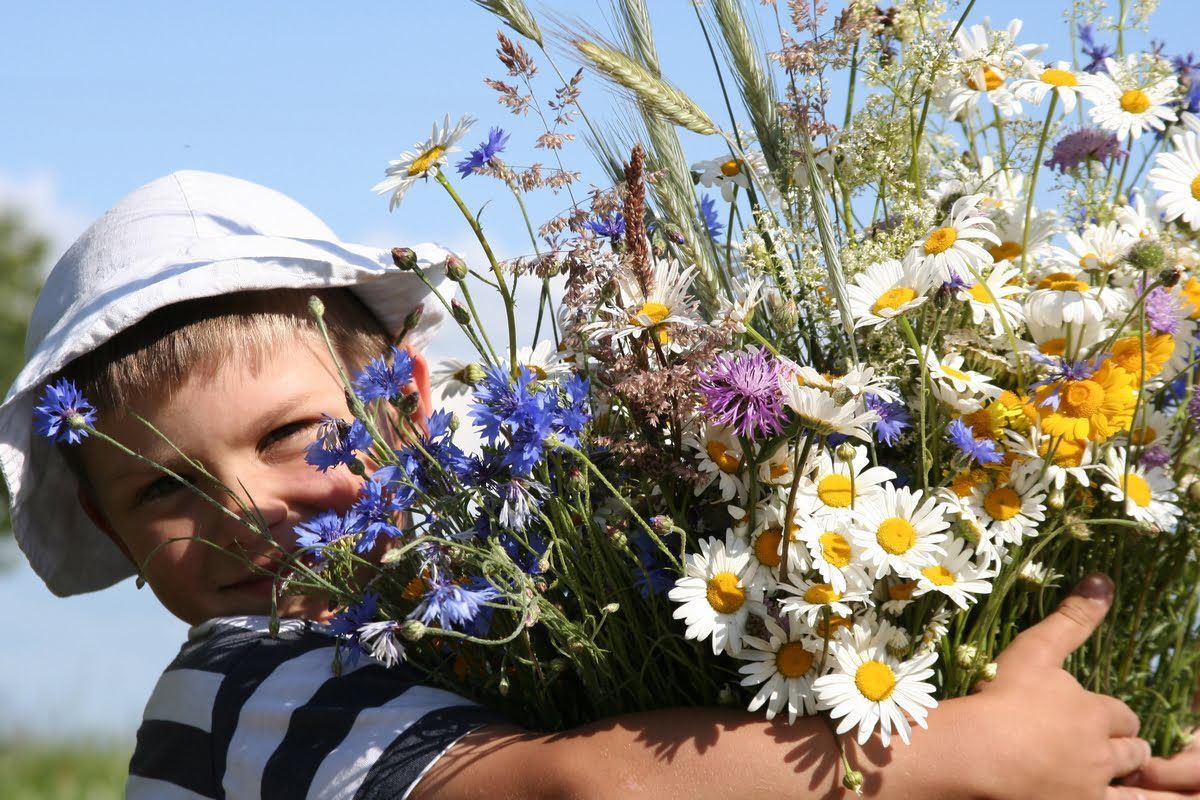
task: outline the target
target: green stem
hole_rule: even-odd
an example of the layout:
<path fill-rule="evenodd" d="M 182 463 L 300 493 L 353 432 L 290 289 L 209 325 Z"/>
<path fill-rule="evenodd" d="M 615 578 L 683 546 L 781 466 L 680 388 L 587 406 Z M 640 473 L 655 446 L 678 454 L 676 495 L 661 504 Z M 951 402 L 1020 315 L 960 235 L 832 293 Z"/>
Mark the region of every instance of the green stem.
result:
<path fill-rule="evenodd" d="M 922 379 L 922 388 L 919 409 L 919 423 L 920 429 L 918 445 L 920 458 L 921 485 L 923 490 L 928 490 L 928 454 L 926 440 L 926 400 L 929 390 L 930 376 L 925 360 L 925 353 L 918 340 L 911 324 L 905 316 L 899 316 L 898 322 L 917 358 Z"/>
<path fill-rule="evenodd" d="M 1021 270 L 1023 278 L 1028 280 L 1027 265 L 1027 252 L 1030 228 L 1036 185 L 1043 154 L 1057 104 L 1057 92 L 1051 92 L 1048 110 L 1039 141 L 1031 171 L 1027 196 L 1022 235 Z"/>

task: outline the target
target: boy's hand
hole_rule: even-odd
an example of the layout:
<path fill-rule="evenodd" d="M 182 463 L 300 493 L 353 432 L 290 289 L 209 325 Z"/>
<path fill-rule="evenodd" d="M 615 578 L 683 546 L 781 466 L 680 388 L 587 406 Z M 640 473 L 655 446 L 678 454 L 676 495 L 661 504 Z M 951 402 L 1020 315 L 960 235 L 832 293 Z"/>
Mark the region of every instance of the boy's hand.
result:
<path fill-rule="evenodd" d="M 1183 750 L 1170 758 L 1153 758 L 1141 768 L 1122 780 L 1126 793 L 1123 797 L 1150 800 L 1183 800 L 1200 799 L 1200 740 L 1195 740 Z"/>
<path fill-rule="evenodd" d="M 998 669 L 996 680 L 981 685 L 971 699 L 979 704 L 978 720 L 990 728 L 980 739 L 984 747 L 975 766 L 964 765 L 964 769 L 1000 767 L 1000 771 L 984 775 L 992 790 L 986 793 L 995 798 L 1074 798 L 1080 800 L 1130 800 L 1137 796 L 1125 787 L 1111 787 L 1110 782 L 1146 766 L 1150 759 L 1150 744 L 1136 737 L 1140 723 L 1131 709 L 1115 698 L 1086 691 L 1062 666 L 1065 659 L 1091 636 L 1111 606 L 1114 588 L 1107 577 L 1095 573 L 1083 579 L 1053 613 L 1041 622 L 1018 635 L 997 659 Z M 1013 772 L 1013 764 L 1024 764 L 1027 768 Z"/>

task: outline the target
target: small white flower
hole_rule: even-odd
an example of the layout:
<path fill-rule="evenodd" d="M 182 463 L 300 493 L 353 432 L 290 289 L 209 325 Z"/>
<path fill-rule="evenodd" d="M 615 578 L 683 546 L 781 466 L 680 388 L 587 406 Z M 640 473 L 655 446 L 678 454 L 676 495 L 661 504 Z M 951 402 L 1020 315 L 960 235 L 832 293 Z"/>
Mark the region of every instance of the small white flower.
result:
<path fill-rule="evenodd" d="M 952 275 L 967 276 L 971 274 L 970 267 L 978 268 L 993 261 L 989 251 L 975 240 L 1001 245 L 1001 241 L 996 235 L 993 222 L 979 210 L 980 195 L 968 195 L 956 200 L 944 225 L 931 229 L 923 240 L 915 242 L 904 257 L 904 266 L 927 276 L 926 280 L 936 285 L 949 281 Z"/>
<path fill-rule="evenodd" d="M 824 642 L 811 637 L 803 626 L 791 625 L 791 632 L 786 632 L 770 617 L 764 619 L 770 638 L 768 642 L 754 637 L 746 637 L 747 646 L 739 657 L 749 662 L 739 667 L 739 672 L 746 676 L 740 683 L 744 686 L 761 685 L 747 708 L 753 712 L 766 705 L 766 719 L 771 720 L 786 707 L 790 725 L 798 716 L 816 713 L 816 696 L 811 683 L 817 678 Z"/>
<path fill-rule="evenodd" d="M 929 272 L 913 267 L 906 267 L 896 260 L 888 260 L 868 267 L 856 275 L 847 287 L 851 315 L 855 320 L 855 328 L 880 326 L 920 306 L 928 299 L 927 294 L 932 285 Z"/>
<path fill-rule="evenodd" d="M 380 194 L 391 192 L 389 211 L 397 207 L 410 187 L 420 178 L 437 174 L 449 154 L 460 150 L 453 145 L 466 134 L 475 120 L 471 115 L 463 115 L 451 129 L 449 115 L 445 115 L 441 128 L 434 122 L 429 140 L 416 144 L 413 150 L 403 152 L 399 159 L 390 162 L 385 171 L 386 178 L 371 189 Z"/>
<path fill-rule="evenodd" d="M 1098 470 L 1107 480 L 1101 487 L 1113 502 L 1123 504 L 1123 511 L 1132 519 L 1154 526 L 1164 531 L 1174 531 L 1181 511 L 1178 505 L 1174 484 L 1161 468 L 1150 469 L 1130 462 L 1127 448 L 1113 447 L 1106 456 L 1105 463 Z"/>
<path fill-rule="evenodd" d="M 700 553 L 688 553 L 686 561 L 686 575 L 678 580 L 667 596 L 681 605 L 673 612 L 674 619 L 683 619 L 686 625 L 685 638 L 700 640 L 711 638 L 714 654 L 739 654 L 749 613 L 764 615 L 765 610 L 761 601 L 762 589 L 751 581 L 752 562 L 747 545 L 730 530 L 724 541 L 714 538 L 699 540 Z"/>
<path fill-rule="evenodd" d="M 937 564 L 922 568 L 914 598 L 933 592 L 944 594 L 960 608 L 965 609 L 976 599 L 974 595 L 990 593 L 992 587 L 989 579 L 995 575 L 985 566 L 981 566 L 972 560 L 973 548 L 968 549 L 964 540 L 956 538 L 945 543 L 946 553 L 939 560 Z"/>
<path fill-rule="evenodd" d="M 939 545 L 947 538 L 944 532 L 950 525 L 945 506 L 932 497 L 905 487 L 897 488 L 888 483 L 880 497 L 855 509 L 853 515 L 855 525 L 851 532 L 855 543 L 861 548 L 863 563 L 874 569 L 874 578 L 879 579 L 892 572 L 902 577 L 918 578 L 923 567 L 935 565 L 945 550 Z"/>

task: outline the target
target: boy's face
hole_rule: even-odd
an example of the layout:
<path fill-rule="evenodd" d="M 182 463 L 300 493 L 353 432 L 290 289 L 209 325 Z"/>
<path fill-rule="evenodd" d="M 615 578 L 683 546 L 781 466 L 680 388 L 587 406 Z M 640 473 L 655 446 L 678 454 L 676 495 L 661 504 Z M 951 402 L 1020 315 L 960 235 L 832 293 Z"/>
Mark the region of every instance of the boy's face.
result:
<path fill-rule="evenodd" d="M 274 580 L 246 562 L 275 572 L 280 551 L 295 548 L 294 525 L 328 508 L 343 511 L 354 502 L 361 480 L 341 466 L 322 474 L 305 462 L 305 449 L 314 439 L 322 413 L 350 419 L 343 391 L 331 359 L 314 336 L 302 336 L 292 344 L 258 358 L 233 353 L 211 368 L 198 370 L 169 397 L 149 398 L 135 409 L 184 453 L 200 463 L 222 483 L 259 510 L 276 544 L 268 542 L 197 494 L 152 467 L 97 441 L 85 443 L 83 464 L 93 486 L 94 513 L 142 569 L 147 582 L 167 609 L 191 625 L 222 615 L 269 614 Z M 122 444 L 205 488 L 223 506 L 239 514 L 236 502 L 207 482 L 163 440 L 131 415 L 102 421 L 102 430 Z M 284 597 L 279 604 L 280 615 L 319 618 L 326 609 L 318 598 Z"/>

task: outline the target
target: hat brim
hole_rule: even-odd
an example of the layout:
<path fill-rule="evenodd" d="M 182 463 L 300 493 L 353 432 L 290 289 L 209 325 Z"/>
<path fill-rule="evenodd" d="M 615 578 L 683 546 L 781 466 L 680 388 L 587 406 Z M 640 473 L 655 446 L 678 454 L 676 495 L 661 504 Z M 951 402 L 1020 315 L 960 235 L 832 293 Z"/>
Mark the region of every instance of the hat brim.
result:
<path fill-rule="evenodd" d="M 249 290 L 351 287 L 394 336 L 401 332 L 405 318 L 419 305 L 424 309 L 419 323 L 404 340 L 420 350 L 445 320 L 445 310 L 425 281 L 447 298 L 453 293 L 453 284 L 444 273 L 449 252 L 431 243 L 414 246 L 422 276 L 395 268 L 388 250 L 341 242 L 266 236 L 238 236 L 236 244 L 219 239 L 204 241 L 159 265 L 139 265 L 137 282 L 104 287 L 68 309 L 43 340 L 13 384 L 0 411 L 0 469 L 9 488 L 12 526 L 16 540 L 33 568 L 55 595 L 65 596 L 99 590 L 135 574 L 133 565 L 88 517 L 77 501 L 78 485 L 57 447 L 33 431 L 33 410 L 42 387 L 67 364 L 130 327 L 155 310 L 182 302 Z"/>

